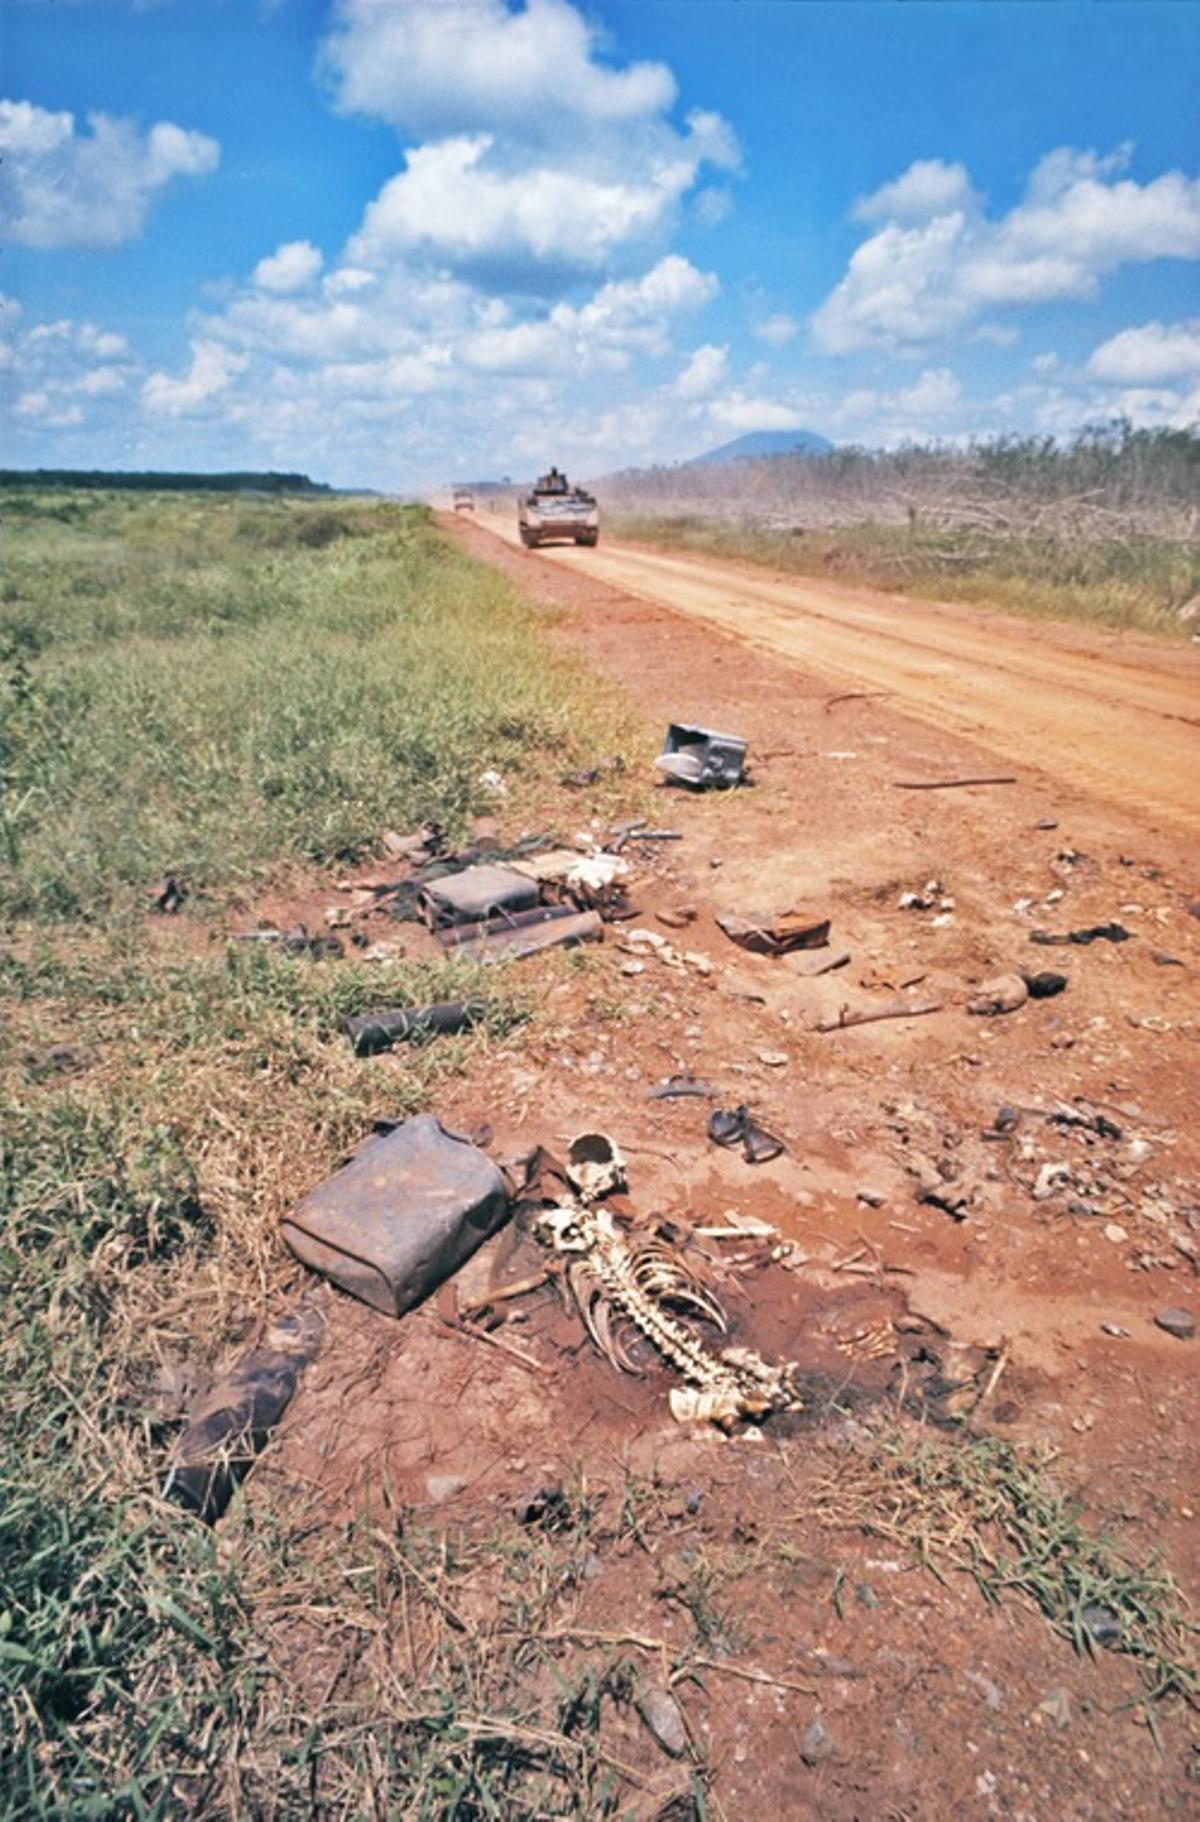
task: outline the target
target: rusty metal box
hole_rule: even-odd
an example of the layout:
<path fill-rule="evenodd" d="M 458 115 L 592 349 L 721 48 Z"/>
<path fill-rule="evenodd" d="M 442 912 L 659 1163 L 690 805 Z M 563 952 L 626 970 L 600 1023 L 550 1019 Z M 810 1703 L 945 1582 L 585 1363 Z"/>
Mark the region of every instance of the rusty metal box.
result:
<path fill-rule="evenodd" d="M 397 1317 L 424 1299 L 465 1262 L 508 1218 L 508 1196 L 501 1172 L 479 1147 L 446 1133 L 434 1116 L 423 1114 L 364 1144 L 345 1166 L 304 1198 L 283 1222 L 284 1239 L 297 1258 L 361 1300 Z"/>

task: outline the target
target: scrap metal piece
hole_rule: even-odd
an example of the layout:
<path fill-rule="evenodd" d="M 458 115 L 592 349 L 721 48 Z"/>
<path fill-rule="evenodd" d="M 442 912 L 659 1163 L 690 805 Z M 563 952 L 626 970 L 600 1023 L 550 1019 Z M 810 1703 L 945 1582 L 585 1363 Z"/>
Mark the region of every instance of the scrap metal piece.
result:
<path fill-rule="evenodd" d="M 427 882 L 422 886 L 419 903 L 425 920 L 432 929 L 481 921 L 536 909 L 540 901 L 537 882 L 506 866 L 486 863 Z"/>
<path fill-rule="evenodd" d="M 434 1117 L 424 1113 L 365 1143 L 342 1169 L 306 1196 L 282 1222 L 285 1242 L 300 1261 L 371 1306 L 398 1317 L 423 1300 L 468 1259 L 508 1218 L 510 1201 L 498 1167 L 479 1148 L 446 1132 Z"/>
<path fill-rule="evenodd" d="M 794 951 L 821 948 L 828 944 L 831 921 L 797 909 L 793 909 L 779 914 L 753 913 L 742 915 L 731 913 L 717 915 L 716 922 L 725 934 L 740 947 L 752 953 L 779 957 Z"/>
<path fill-rule="evenodd" d="M 536 913 L 520 914 L 498 929 L 474 926 L 469 931 L 456 932 L 454 943 L 447 943 L 450 931 L 439 935 L 445 946 L 452 946 L 457 954 L 472 957 L 484 963 L 507 959 L 519 959 L 556 946 L 572 947 L 582 943 L 603 941 L 604 925 L 600 914 L 593 910 L 575 912 L 569 907 L 543 908 Z"/>
<path fill-rule="evenodd" d="M 1113 922 L 1075 930 L 1060 934 L 1037 930 L 1030 933 L 1029 941 L 1043 946 L 1062 945 L 1088 946 L 1095 941 L 1104 940 L 1115 943 L 1121 943 L 1131 939 L 1131 933 L 1118 922 Z"/>
<path fill-rule="evenodd" d="M 729 788 L 743 782 L 748 742 L 738 737 L 686 724 L 671 724 L 668 728 L 663 750 L 656 760 L 656 766 L 674 781 L 695 789 Z"/>
<path fill-rule="evenodd" d="M 452 1001 L 435 1003 L 423 1007 L 403 1009 L 379 1009 L 346 1019 L 343 1026 L 355 1055 L 362 1057 L 373 1055 L 391 1048 L 393 1044 L 434 1035 L 450 1035 L 470 1028 L 486 1017 L 487 1007 L 482 1001 Z"/>

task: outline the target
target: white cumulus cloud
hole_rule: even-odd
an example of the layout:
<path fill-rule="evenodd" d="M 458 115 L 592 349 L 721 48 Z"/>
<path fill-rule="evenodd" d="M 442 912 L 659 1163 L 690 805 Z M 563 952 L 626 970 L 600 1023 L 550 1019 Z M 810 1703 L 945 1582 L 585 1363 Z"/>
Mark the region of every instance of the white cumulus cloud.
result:
<path fill-rule="evenodd" d="M 728 394 L 713 400 L 710 407 L 711 421 L 721 428 L 737 432 L 801 429 L 804 422 L 797 411 L 788 405 L 735 390 Z"/>
<path fill-rule="evenodd" d="M 274 254 L 260 260 L 253 271 L 252 283 L 261 290 L 284 294 L 303 289 L 315 279 L 323 264 L 323 254 L 310 242 L 302 240 L 281 245 Z"/>
<path fill-rule="evenodd" d="M 113 248 L 136 238 L 142 232 L 149 210 L 175 178 L 209 175 L 219 163 L 219 144 L 209 136 L 161 121 L 144 133 L 131 121 L 94 112 L 87 116 L 87 131 L 79 130 L 71 112 L 51 112 L 26 101 L 1 100 L 0 111 L 0 233 L 17 243 L 45 249 L 70 246 L 99 249 Z"/>
<path fill-rule="evenodd" d="M 925 221 L 948 211 L 968 207 L 975 199 L 968 173 L 963 165 L 933 159 L 915 161 L 902 176 L 857 202 L 853 212 L 860 221 Z"/>
<path fill-rule="evenodd" d="M 841 355 L 868 349 L 917 350 L 964 327 L 987 309 L 1097 296 L 1101 278 L 1122 265 L 1159 259 L 1200 257 L 1200 181 L 1173 170 L 1142 184 L 1124 175 L 1131 149 L 1125 146 L 1106 158 L 1064 147 L 1048 154 L 1032 172 L 1023 198 L 1007 215 L 989 219 L 961 167 L 922 161 L 857 207 L 858 216 L 883 224 L 856 249 L 844 278 L 811 318 L 815 340 L 824 351 Z"/>
<path fill-rule="evenodd" d="M 675 382 L 675 389 L 683 398 L 699 398 L 709 393 L 723 380 L 727 367 L 729 350 L 727 345 L 706 344 L 696 349 Z"/>
<path fill-rule="evenodd" d="M 1088 362 L 1088 371 L 1100 379 L 1136 386 L 1152 385 L 1200 375 L 1200 317 L 1183 323 L 1169 324 L 1156 321 L 1121 331 L 1095 349 Z"/>
<path fill-rule="evenodd" d="M 406 134 L 425 137 L 502 129 L 514 137 L 544 140 L 571 134 L 578 122 L 617 127 L 658 115 L 673 104 L 677 88 L 670 70 L 660 63 L 635 63 L 621 71 L 598 59 L 599 34 L 567 0 L 533 0 L 514 11 L 502 0 L 341 0 L 322 54 L 341 108 L 387 119 Z"/>
<path fill-rule="evenodd" d="M 680 127 L 670 117 L 676 98 L 676 81 L 664 64 L 643 62 L 620 67 L 606 58 L 598 30 L 567 0 L 400 0 L 340 0 L 322 58 L 340 106 L 393 123 L 405 141 L 404 165 L 372 201 L 346 255 L 353 265 L 373 271 L 402 259 L 462 275 L 495 295 L 555 296 L 589 276 L 629 269 L 662 250 L 682 203 L 708 170 L 734 170 L 739 159 L 738 145 L 727 123 L 712 110 L 692 109 Z"/>
<path fill-rule="evenodd" d="M 794 339 L 799 330 L 800 325 L 793 316 L 782 312 L 771 315 L 755 324 L 754 333 L 757 337 L 772 346 L 782 346 Z"/>
<path fill-rule="evenodd" d="M 187 373 L 177 379 L 157 371 L 148 377 L 142 389 L 143 402 L 150 413 L 174 417 L 186 416 L 201 408 L 229 387 L 236 375 L 246 368 L 247 358 L 214 341 L 197 340 L 192 343 L 192 359 Z"/>
<path fill-rule="evenodd" d="M 696 166 L 685 159 L 665 162 L 628 179 L 596 177 L 552 166 L 508 170 L 488 161 L 496 142 L 485 136 L 453 138 L 416 148 L 409 153 L 405 170 L 390 180 L 367 209 L 362 228 L 349 247 L 349 259 L 371 268 L 414 253 L 478 278 L 498 290 L 526 288 L 531 271 L 565 276 L 603 268 L 617 250 L 655 230 L 693 180 Z"/>

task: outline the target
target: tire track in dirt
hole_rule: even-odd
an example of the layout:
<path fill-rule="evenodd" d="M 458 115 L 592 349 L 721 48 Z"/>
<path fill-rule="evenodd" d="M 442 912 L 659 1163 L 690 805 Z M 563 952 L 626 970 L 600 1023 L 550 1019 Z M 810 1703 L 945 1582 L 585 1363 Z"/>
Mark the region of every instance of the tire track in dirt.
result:
<path fill-rule="evenodd" d="M 1041 771 L 1086 794 L 1179 832 L 1193 829 L 1200 767 L 1200 651 L 1121 641 L 1119 653 L 1108 649 L 1117 639 L 1082 629 L 1021 622 L 986 610 L 937 604 L 802 578 L 781 578 L 741 565 L 609 542 L 598 550 L 551 549 L 538 559 L 571 567 L 656 605 L 704 620 L 742 643 L 796 666 L 889 694 L 892 705 L 944 730 L 967 736 L 1009 760 Z"/>

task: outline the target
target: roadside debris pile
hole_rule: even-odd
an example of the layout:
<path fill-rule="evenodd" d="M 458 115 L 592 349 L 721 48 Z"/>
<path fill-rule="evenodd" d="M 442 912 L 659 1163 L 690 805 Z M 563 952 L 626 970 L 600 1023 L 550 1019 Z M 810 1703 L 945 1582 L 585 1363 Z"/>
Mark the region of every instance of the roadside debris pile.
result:
<path fill-rule="evenodd" d="M 996 1217 L 1010 1207 L 1015 1190 L 1046 1218 L 1067 1217 L 1083 1222 L 1113 1244 L 1128 1242 L 1134 1225 L 1156 1233 L 1156 1244 L 1131 1253 L 1128 1263 L 1137 1270 L 1195 1268 L 1200 1260 L 1200 1241 L 1190 1225 L 1189 1210 L 1172 1191 L 1150 1174 L 1157 1146 L 1103 1108 L 1081 1096 L 1070 1102 L 1001 1104 L 990 1124 L 974 1129 L 955 1126 L 914 1100 L 884 1102 L 886 1122 L 895 1140 L 893 1156 L 912 1181 L 914 1201 L 941 1209 L 958 1222 Z M 1157 1145 L 1171 1144 L 1171 1134 L 1156 1133 Z"/>

